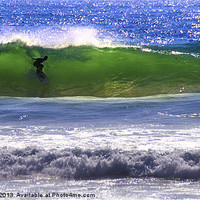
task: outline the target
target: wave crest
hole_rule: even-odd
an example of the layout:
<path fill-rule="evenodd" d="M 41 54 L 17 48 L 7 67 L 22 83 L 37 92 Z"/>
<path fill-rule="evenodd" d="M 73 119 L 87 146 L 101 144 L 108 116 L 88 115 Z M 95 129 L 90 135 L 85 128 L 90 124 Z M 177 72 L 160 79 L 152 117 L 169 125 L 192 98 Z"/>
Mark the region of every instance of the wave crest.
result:
<path fill-rule="evenodd" d="M 198 93 L 200 90 L 198 79 L 199 69 L 199 60 L 191 55 L 184 55 L 162 54 L 153 51 L 147 52 L 140 49 L 132 48 L 99 48 L 92 46 L 81 46 L 77 47 L 73 46 L 61 49 L 52 49 L 35 46 L 33 47 L 27 46 L 21 43 L 9 43 L 11 44 L 0 45 L 0 86 L 0 96 L 45 97 L 72 96 L 125 97 L 133 97 L 154 95 L 161 94 L 194 93 Z M 49 80 L 49 84 L 45 84 L 41 83 L 35 73 L 32 58 L 44 57 L 48 54 L 48 59 L 44 64 L 44 72 L 47 76 Z"/>
<path fill-rule="evenodd" d="M 33 31 L 29 30 L 20 30 L 10 27 L 6 27 L 5 29 L 1 31 L 0 40 L 0 44 L 6 44 L 19 41 L 29 46 L 37 46 L 47 48 L 55 48 L 53 49 L 65 48 L 69 46 L 77 46 L 88 45 L 92 46 L 103 47 L 108 46 L 106 47 L 112 46 L 111 44 L 112 42 L 110 38 L 100 38 L 100 34 L 98 30 L 94 28 L 90 27 L 66 27 L 62 26 L 64 27 L 44 27 L 39 29 L 39 28 Z"/>

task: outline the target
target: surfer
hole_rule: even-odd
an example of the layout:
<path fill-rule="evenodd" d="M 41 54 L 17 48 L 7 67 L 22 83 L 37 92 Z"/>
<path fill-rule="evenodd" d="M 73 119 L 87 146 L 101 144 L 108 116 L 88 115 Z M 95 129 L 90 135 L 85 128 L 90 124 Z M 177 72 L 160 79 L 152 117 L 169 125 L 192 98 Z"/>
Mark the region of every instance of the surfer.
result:
<path fill-rule="evenodd" d="M 38 59 L 31 58 L 36 61 L 32 64 L 37 68 L 37 72 L 40 76 L 44 76 L 42 74 L 42 70 L 44 66 L 44 65 L 40 63 L 42 63 L 48 59 L 48 56 L 43 57 L 45 58 L 36 58 Z"/>

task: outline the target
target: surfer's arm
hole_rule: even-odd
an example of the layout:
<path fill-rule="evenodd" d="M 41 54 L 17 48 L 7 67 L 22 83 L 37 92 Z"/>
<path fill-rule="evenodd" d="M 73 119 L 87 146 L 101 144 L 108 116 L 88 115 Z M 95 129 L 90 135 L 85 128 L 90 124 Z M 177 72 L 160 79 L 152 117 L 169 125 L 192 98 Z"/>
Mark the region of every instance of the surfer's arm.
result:
<path fill-rule="evenodd" d="M 36 59 L 32 57 L 31 56 L 32 60 L 38 60 Z"/>
<path fill-rule="evenodd" d="M 36 58 L 36 59 L 31 57 L 32 59 L 40 63 L 44 62 L 44 59 L 42 58 Z"/>

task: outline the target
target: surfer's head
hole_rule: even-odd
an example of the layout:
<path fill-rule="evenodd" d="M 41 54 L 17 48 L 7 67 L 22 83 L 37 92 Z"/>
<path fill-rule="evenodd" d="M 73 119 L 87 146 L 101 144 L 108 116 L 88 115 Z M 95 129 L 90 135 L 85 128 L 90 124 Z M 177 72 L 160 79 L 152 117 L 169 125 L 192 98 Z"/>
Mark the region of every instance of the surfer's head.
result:
<path fill-rule="evenodd" d="M 46 56 L 45 55 L 44 60 L 47 60 L 48 58 L 48 56 Z"/>

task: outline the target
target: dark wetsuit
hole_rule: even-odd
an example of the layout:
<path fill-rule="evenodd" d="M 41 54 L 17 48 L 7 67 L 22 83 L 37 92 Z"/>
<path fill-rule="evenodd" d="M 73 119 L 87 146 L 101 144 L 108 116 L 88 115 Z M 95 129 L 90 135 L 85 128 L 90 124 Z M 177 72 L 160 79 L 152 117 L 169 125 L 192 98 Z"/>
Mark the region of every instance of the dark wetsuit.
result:
<path fill-rule="evenodd" d="M 48 57 L 48 56 L 43 57 L 45 58 L 39 58 L 35 59 L 33 58 L 31 59 L 35 60 L 33 64 L 37 69 L 37 72 L 41 77 L 44 76 L 42 72 L 42 70 L 44 66 L 45 65 L 40 64 L 49 58 Z"/>
<path fill-rule="evenodd" d="M 40 73 L 41 75 L 42 70 L 44 66 L 45 65 L 40 64 L 46 60 L 47 59 L 42 58 L 39 58 L 34 60 L 36 61 L 32 64 L 36 67 L 37 67 L 37 73 Z"/>

